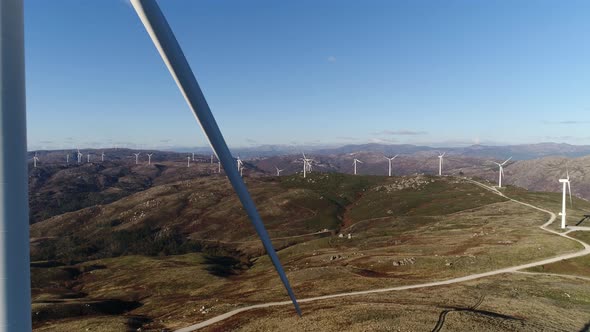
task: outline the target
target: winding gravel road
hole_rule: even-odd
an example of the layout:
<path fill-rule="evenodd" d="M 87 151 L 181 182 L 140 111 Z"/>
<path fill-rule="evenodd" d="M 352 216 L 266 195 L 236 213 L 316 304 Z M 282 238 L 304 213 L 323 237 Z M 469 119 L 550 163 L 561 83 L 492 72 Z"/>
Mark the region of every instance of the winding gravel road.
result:
<path fill-rule="evenodd" d="M 562 233 L 546 228 L 556 220 L 556 215 L 552 212 L 511 198 L 506 196 L 497 189 L 473 180 L 467 179 L 467 181 L 506 198 L 511 201 L 546 213 L 550 215 L 549 220 L 544 224 L 540 228 L 546 231 L 580 243 L 584 248 L 583 250 L 573 253 L 564 254 L 550 258 L 530 263 L 495 270 L 487 272 L 469 275 L 461 277 L 425 283 L 395 287 L 377 289 L 362 291 L 349 292 L 299 299 L 297 302 L 302 303 L 345 297 L 397 291 L 448 285 L 477 279 L 507 273 L 511 273 L 537 266 L 553 263 L 563 260 L 574 258 L 590 254 L 590 245 L 580 240 L 571 237 L 566 234 L 570 232 Z M 282 301 L 280 302 L 272 302 L 242 307 L 214 317 L 202 322 L 183 328 L 177 330 L 174 332 L 192 332 L 219 322 L 243 312 L 256 309 L 287 305 L 291 305 L 292 301 Z"/>

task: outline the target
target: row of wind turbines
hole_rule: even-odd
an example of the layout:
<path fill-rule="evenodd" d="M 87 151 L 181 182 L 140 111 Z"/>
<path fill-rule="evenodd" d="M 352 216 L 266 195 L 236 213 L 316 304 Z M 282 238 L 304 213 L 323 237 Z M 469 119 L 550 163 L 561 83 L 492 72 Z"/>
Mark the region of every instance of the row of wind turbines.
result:
<path fill-rule="evenodd" d="M 571 183 L 569 174 L 569 170 L 566 170 L 566 178 L 563 179 L 559 179 L 559 183 L 562 183 L 563 188 L 562 195 L 562 210 L 559 214 L 561 217 L 561 228 L 566 229 L 566 215 L 567 217 L 566 209 L 567 205 L 566 202 L 567 194 L 569 194 L 570 208 L 573 204 L 571 189 Z M 498 166 L 498 188 L 502 188 L 502 183 L 504 175 L 504 168 L 511 159 L 512 161 L 512 157 L 511 157 L 500 163 L 496 162 L 492 162 Z M 303 152 L 303 177 L 306 177 L 307 173 L 311 171 L 312 163 L 314 160 L 306 157 Z M 400 155 L 396 155 L 392 157 L 383 156 L 388 160 L 388 177 L 392 176 L 392 161 Z M 438 175 L 442 176 L 443 159 L 446 153 L 444 152 L 438 154 L 439 164 Z M 353 171 L 354 175 L 357 175 L 357 163 L 364 163 L 360 160 L 354 157 L 353 162 Z M 275 166 L 277 176 L 280 176 L 280 173 L 285 169 L 280 169 Z"/>
<path fill-rule="evenodd" d="M 308 158 L 302 152 L 303 170 L 303 177 L 306 178 L 307 174 L 312 171 L 314 159 Z M 499 166 L 499 174 L 498 187 L 502 188 L 502 181 L 504 174 L 503 167 L 513 158 L 511 157 L 501 163 L 493 162 Z M 392 177 L 392 162 L 400 155 L 396 155 L 392 157 L 383 156 L 388 161 L 388 176 Z M 244 164 L 239 156 L 235 158 L 238 171 L 243 177 Z M 438 175 L 442 176 L 443 159 L 447 152 L 438 155 L 439 163 Z M 353 161 L 353 174 L 357 176 L 357 164 L 363 164 L 361 160 L 354 158 Z M 191 161 L 195 161 L 195 152 L 187 156 L 187 167 L 190 167 Z M 76 158 L 77 156 L 77 164 L 81 164 L 83 155 L 79 149 L 77 149 Z M 36 152 L 32 159 L 34 168 L 37 168 L 37 164 L 40 160 Z M 135 157 L 135 164 L 140 165 L 139 157 L 142 152 L 132 153 Z M 151 165 L 151 159 L 154 153 L 145 153 L 148 158 L 148 165 Z M 278 177 L 285 170 L 275 167 Z M 91 153 L 86 153 L 87 163 L 91 163 Z M 105 162 L 105 155 L 104 151 L 100 153 L 101 162 Z M 69 165 L 70 161 L 70 156 L 69 152 L 66 156 L 66 164 Z M 221 173 L 221 163 L 218 159 L 218 173 Z M 212 154 L 210 158 L 210 163 L 213 165 L 214 157 Z"/>
<path fill-rule="evenodd" d="M 303 161 L 303 177 L 305 178 L 308 172 L 311 172 L 312 168 L 312 164 L 315 160 L 306 157 L 304 153 L 302 153 L 303 157 L 301 160 Z M 499 166 L 499 183 L 498 187 L 502 188 L 502 177 L 504 176 L 503 167 L 513 158 L 511 157 L 501 163 L 493 162 Z M 392 163 L 400 154 L 396 154 L 395 156 L 391 157 L 383 156 L 388 162 L 388 176 L 391 177 L 392 175 Z M 443 159 L 447 152 L 444 152 L 438 155 L 439 162 L 438 173 L 439 176 L 442 176 L 443 164 Z M 352 165 L 353 167 L 353 174 L 357 176 L 357 164 L 361 164 L 364 162 L 354 157 Z M 280 176 L 280 172 L 284 170 L 274 166 L 277 171 L 277 176 Z"/>

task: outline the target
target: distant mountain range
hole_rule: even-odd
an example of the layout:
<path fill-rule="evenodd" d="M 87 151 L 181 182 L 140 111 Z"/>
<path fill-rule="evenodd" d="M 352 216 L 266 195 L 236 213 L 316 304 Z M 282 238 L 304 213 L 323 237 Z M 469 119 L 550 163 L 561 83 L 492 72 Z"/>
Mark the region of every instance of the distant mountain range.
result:
<path fill-rule="evenodd" d="M 319 155 L 333 155 L 363 152 L 374 152 L 388 155 L 403 154 L 411 154 L 441 151 L 451 154 L 468 157 L 501 159 L 511 157 L 516 160 L 527 160 L 551 156 L 559 156 L 572 158 L 590 155 L 590 145 L 573 145 L 562 143 L 547 142 L 543 143 L 499 146 L 483 145 L 474 145 L 466 147 L 432 147 L 407 144 L 395 145 L 381 144 L 375 143 L 337 146 L 303 146 L 281 145 L 263 145 L 254 147 L 236 148 L 232 149 L 233 153 L 245 158 L 265 157 L 298 154 L 304 152 Z M 192 152 L 206 154 L 210 154 L 212 150 L 208 147 L 190 148 L 179 148 L 169 149 L 180 152 Z"/>
<path fill-rule="evenodd" d="M 230 148 L 233 154 L 242 158 L 262 158 L 276 156 L 299 155 L 303 152 L 318 155 L 336 155 L 366 152 L 380 153 L 386 155 L 402 154 L 406 155 L 441 152 L 466 157 L 500 159 L 511 157 L 515 160 L 527 160 L 551 156 L 574 158 L 590 155 L 590 145 L 574 145 L 563 143 L 544 142 L 546 143 L 494 146 L 496 145 L 473 145 L 465 147 L 433 147 L 421 145 L 403 144 L 381 144 L 377 143 L 359 144 L 352 144 L 340 146 L 332 145 L 263 145 L 251 147 Z M 184 155 L 192 153 L 208 156 L 213 152 L 210 147 L 161 147 L 152 149 L 146 149 L 142 151 L 159 151 L 158 157 L 171 157 L 175 154 Z M 104 150 L 116 154 L 120 158 L 130 158 L 132 152 L 141 150 L 123 149 L 114 149 L 110 148 Z M 97 155 L 103 150 L 94 148 L 92 149 L 83 149 Z M 70 152 L 72 150 L 54 150 L 51 152 L 66 151 Z M 50 151 L 39 151 L 45 154 Z"/>

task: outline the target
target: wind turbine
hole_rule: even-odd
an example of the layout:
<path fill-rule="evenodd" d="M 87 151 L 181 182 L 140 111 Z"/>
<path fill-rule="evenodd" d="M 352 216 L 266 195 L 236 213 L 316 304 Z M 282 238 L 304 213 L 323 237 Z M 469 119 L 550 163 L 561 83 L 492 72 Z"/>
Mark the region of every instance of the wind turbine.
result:
<path fill-rule="evenodd" d="M 512 157 L 510 157 L 502 163 L 498 163 L 494 162 L 495 164 L 499 166 L 499 183 L 498 187 L 501 188 L 502 188 L 502 181 L 504 174 L 503 168 L 506 164 L 507 162 L 511 160 Z"/>
<path fill-rule="evenodd" d="M 151 157 L 153 154 L 154 153 L 150 154 L 147 154 L 148 158 L 148 165 L 151 165 Z"/>
<path fill-rule="evenodd" d="M 133 6 L 174 79 L 201 126 L 217 156 L 224 165 L 227 175 L 251 221 L 293 304 L 297 313 L 301 317 L 301 311 L 287 277 L 260 216 L 243 180 L 236 169 L 232 167 L 234 161 L 230 151 L 191 69 L 164 15 L 155 0 L 130 0 Z M 28 312 L 30 318 L 30 308 Z"/>
<path fill-rule="evenodd" d="M 210 162 L 212 166 L 213 163 L 213 155 L 211 155 Z"/>
<path fill-rule="evenodd" d="M 88 153 L 87 156 L 87 163 L 90 163 L 90 153 Z"/>
<path fill-rule="evenodd" d="M 285 169 L 280 169 L 277 167 L 275 167 L 277 172 L 277 176 L 280 176 L 280 173 Z"/>
<path fill-rule="evenodd" d="M 26 117 L 24 23 L 23 0 L 0 1 L 0 75 L 1 86 L 0 93 L 0 160 L 1 164 L 0 181 L 0 242 L 2 247 L 0 251 L 0 331 L 31 331 L 31 302 L 29 244 L 29 217 L 27 175 L 28 170 L 25 166 L 28 161 L 26 145 Z"/>
<path fill-rule="evenodd" d="M 39 161 L 39 158 L 37 156 L 37 152 L 35 152 L 35 155 L 33 157 L 34 168 L 38 167 L 37 166 L 37 161 Z"/>
<path fill-rule="evenodd" d="M 392 172 L 392 162 L 397 156 L 398 158 L 398 155 L 394 155 L 396 156 L 390 158 L 386 156 L 384 156 L 388 161 L 389 167 L 388 172 L 388 176 L 390 176 L 391 178 Z"/>
<path fill-rule="evenodd" d="M 81 150 L 77 149 L 77 163 L 79 164 L 81 163 L 81 159 L 83 155 L 80 151 Z"/>
<path fill-rule="evenodd" d="M 243 163 L 239 156 L 237 158 L 237 168 L 240 173 L 240 176 L 244 175 L 243 174 Z"/>
<path fill-rule="evenodd" d="M 69 153 L 67 153 L 66 156 L 66 164 L 69 165 Z"/>
<path fill-rule="evenodd" d="M 443 158 L 446 153 L 445 151 L 444 153 L 443 153 L 438 156 L 439 160 L 439 174 L 437 175 L 442 176 L 442 172 Z"/>
<path fill-rule="evenodd" d="M 192 161 L 195 161 L 195 154 L 193 151 L 192 156 Z"/>
<path fill-rule="evenodd" d="M 191 157 L 189 156 L 187 156 L 187 168 L 191 166 L 190 165 Z"/>
<path fill-rule="evenodd" d="M 353 162 L 354 168 L 354 175 L 357 175 L 357 163 L 363 163 L 363 162 L 355 158 Z"/>
<path fill-rule="evenodd" d="M 566 186 L 569 193 L 570 205 L 571 206 L 573 205 L 571 191 L 569 172 L 570 171 L 566 170 L 566 178 L 564 179 L 559 179 L 559 182 L 563 184 L 562 208 L 562 212 L 558 214 L 561 215 L 561 228 L 564 229 L 566 228 Z"/>
<path fill-rule="evenodd" d="M 138 163 L 138 158 L 140 154 L 141 153 L 132 153 L 134 154 L 136 158 L 134 159 L 136 159 L 135 162 L 136 166 Z"/>
<path fill-rule="evenodd" d="M 221 163 L 222 162 L 218 161 L 218 172 L 220 175 L 221 171 Z"/>
<path fill-rule="evenodd" d="M 104 162 L 104 159 L 105 155 L 104 150 L 101 154 L 101 162 Z"/>
<path fill-rule="evenodd" d="M 302 153 L 303 157 L 303 175 L 305 179 L 306 177 L 306 173 L 309 171 L 311 171 L 311 163 L 312 159 L 307 159 L 304 153 Z"/>

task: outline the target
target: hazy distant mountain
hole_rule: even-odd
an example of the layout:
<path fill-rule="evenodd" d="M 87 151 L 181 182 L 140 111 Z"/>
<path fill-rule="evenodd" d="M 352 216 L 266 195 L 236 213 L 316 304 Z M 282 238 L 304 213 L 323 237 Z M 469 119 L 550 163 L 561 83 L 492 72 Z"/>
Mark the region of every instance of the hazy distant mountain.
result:
<path fill-rule="evenodd" d="M 587 155 L 590 155 L 590 146 L 579 146 L 560 143 L 539 143 L 537 144 L 532 144 L 497 146 L 473 145 L 468 147 L 450 148 L 435 148 L 426 146 L 406 145 L 366 144 L 360 145 L 348 145 L 336 148 L 314 150 L 313 152 L 317 154 L 339 154 L 359 152 L 377 152 L 388 155 L 397 154 L 412 154 L 420 152 L 428 152 L 443 151 L 451 154 L 471 157 L 486 158 L 496 158 L 500 159 L 512 156 L 514 160 L 525 160 L 539 158 L 547 156 L 579 157 Z"/>
<path fill-rule="evenodd" d="M 377 143 L 355 144 L 340 146 L 329 145 L 319 146 L 315 145 L 311 146 L 275 145 L 264 145 L 252 147 L 231 148 L 233 155 L 239 155 L 243 158 L 259 158 L 275 156 L 294 155 L 304 152 L 319 155 L 334 155 L 364 152 L 371 152 L 389 155 L 402 154 L 409 155 L 417 153 L 442 151 L 458 155 L 470 157 L 503 159 L 511 156 L 516 160 L 526 160 L 551 156 L 560 156 L 573 158 L 590 155 L 590 145 L 573 145 L 562 143 L 554 143 L 548 142 L 545 143 L 497 146 L 485 145 L 474 145 L 466 147 L 434 147 L 406 144 L 381 144 Z M 193 152 L 203 154 L 210 154 L 212 150 L 208 147 L 187 148 L 183 146 L 169 149 L 180 152 Z"/>

